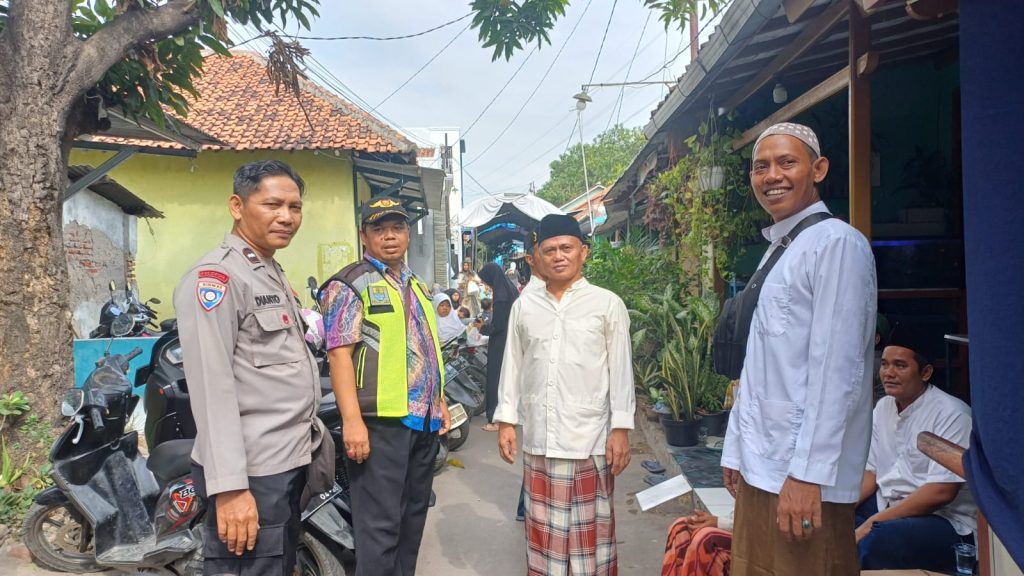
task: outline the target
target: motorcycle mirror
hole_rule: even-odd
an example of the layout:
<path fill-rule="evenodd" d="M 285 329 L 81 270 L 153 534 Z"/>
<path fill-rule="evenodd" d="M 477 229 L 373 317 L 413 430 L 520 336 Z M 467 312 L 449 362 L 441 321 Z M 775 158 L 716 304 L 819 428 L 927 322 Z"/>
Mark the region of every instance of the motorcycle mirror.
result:
<path fill-rule="evenodd" d="M 147 302 L 147 303 L 151 303 L 159 305 L 160 303 L 161 305 L 161 300 L 155 297 L 148 299 Z"/>
<path fill-rule="evenodd" d="M 62 400 L 61 407 L 61 414 L 66 417 L 71 417 L 78 413 L 84 403 L 84 393 L 82 389 L 76 389 L 67 390 Z"/>
<path fill-rule="evenodd" d="M 307 285 L 310 290 L 316 292 L 318 289 L 318 284 L 315 278 L 316 277 L 310 276 L 307 280 Z"/>
<path fill-rule="evenodd" d="M 109 292 L 113 293 L 116 289 L 116 285 L 115 283 L 112 279 L 108 285 Z"/>

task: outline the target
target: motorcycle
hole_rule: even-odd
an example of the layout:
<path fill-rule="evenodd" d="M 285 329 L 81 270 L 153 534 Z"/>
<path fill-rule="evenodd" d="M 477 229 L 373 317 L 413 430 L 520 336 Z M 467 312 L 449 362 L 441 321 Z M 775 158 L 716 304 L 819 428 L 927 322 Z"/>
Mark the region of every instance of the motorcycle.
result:
<path fill-rule="evenodd" d="M 197 433 L 183 366 L 183 355 L 176 326 L 172 326 L 154 345 L 150 363 L 136 373 L 136 386 L 145 386 L 144 405 L 146 412 L 145 438 L 150 448 L 187 442 L 190 446 Z M 331 491 L 315 497 L 302 514 L 304 533 L 309 532 L 316 535 L 300 541 L 297 557 L 302 576 L 334 573 L 325 569 L 325 557 L 333 557 L 343 550 L 353 551 L 355 547 L 348 480 L 343 464 L 336 454 L 336 468 L 335 485 Z M 330 430 L 336 445 L 340 447 L 340 425 L 336 431 L 331 422 L 341 419 L 331 397 L 323 397 L 318 415 Z"/>
<path fill-rule="evenodd" d="M 450 401 L 461 403 L 465 408 L 470 417 L 478 416 L 484 413 L 486 408 L 486 366 L 479 365 L 480 357 L 484 355 L 481 349 L 463 346 L 458 338 L 445 344 L 442 349 L 442 354 L 445 370 L 446 380 L 445 393 Z"/>
<path fill-rule="evenodd" d="M 125 431 L 126 422 L 139 400 L 126 376 L 129 362 L 142 352 L 138 347 L 127 355 L 103 355 L 81 389 L 68 390 L 62 403 L 62 414 L 72 420 L 51 448 L 52 477 L 55 485 L 37 494 L 24 522 L 23 541 L 40 565 L 54 570 L 82 573 L 114 568 L 124 571 L 140 571 L 163 576 L 197 576 L 202 573 L 204 532 L 205 501 L 197 494 L 191 474 L 190 457 L 193 439 L 168 439 L 151 446 L 148 459 L 139 452 L 137 431 Z M 305 576 L 341 576 L 345 572 L 333 550 L 324 542 L 321 519 L 330 513 L 321 513 L 340 491 L 338 488 L 314 498 L 304 513 L 297 562 Z M 160 349 L 163 357 L 175 358 L 166 342 Z"/>
<path fill-rule="evenodd" d="M 112 280 L 108 286 L 110 297 L 101 309 L 99 323 L 97 327 L 90 332 L 89 338 L 131 337 L 150 336 L 159 331 L 166 331 L 166 322 L 158 326 L 155 322 L 157 315 L 150 305 L 162 303 L 158 298 L 150 298 L 144 302 L 140 301 L 138 295 L 130 288 L 130 284 L 126 281 L 123 296 L 118 297 L 116 293 L 116 285 Z"/>

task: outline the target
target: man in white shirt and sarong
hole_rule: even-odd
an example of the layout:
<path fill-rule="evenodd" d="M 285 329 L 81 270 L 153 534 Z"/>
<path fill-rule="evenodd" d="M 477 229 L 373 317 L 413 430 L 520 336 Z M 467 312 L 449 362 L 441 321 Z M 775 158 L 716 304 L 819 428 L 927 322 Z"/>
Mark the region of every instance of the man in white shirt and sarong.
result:
<path fill-rule="evenodd" d="M 976 529 L 976 508 L 964 480 L 929 458 L 917 448 L 917 437 L 922 432 L 931 432 L 964 448 L 968 447 L 972 425 L 971 410 L 965 403 L 930 384 L 933 367 L 909 332 L 898 325 L 882 355 L 880 376 L 886 395 L 875 405 L 871 445 L 861 491 L 861 503 L 857 509 L 857 539 L 861 568 L 866 570 L 923 569 L 950 574 L 956 567 L 953 546 L 958 543 L 974 543 L 973 533 Z"/>
<path fill-rule="evenodd" d="M 633 385 L 628 311 L 620 298 L 609 291 L 589 284 L 581 272 L 589 250 L 576 220 L 566 215 L 548 215 L 540 222 L 534 239 L 545 285 L 525 290 L 513 305 L 494 421 L 499 423 L 499 448 L 502 458 L 512 464 L 517 450 L 516 425 L 522 412 L 528 575 L 616 576 L 618 572 L 612 499 L 615 478 L 631 460 L 628 433 L 634 426 L 635 399 Z"/>
<path fill-rule="evenodd" d="M 809 225 L 793 238 L 789 236 L 804 219 L 827 210 L 816 189 L 828 173 L 828 160 L 822 156 L 816 135 L 807 126 L 787 123 L 771 126 L 755 142 L 750 180 L 756 200 L 775 222 L 762 232 L 771 243 L 762 264 L 781 246 L 786 250 L 765 277 L 751 323 L 736 405 L 732 409 L 721 459 L 726 487 L 737 497 L 732 566 L 732 576 L 812 574 L 816 576 L 859 576 L 853 525 L 870 438 L 872 366 L 877 292 L 873 257 L 869 243 L 861 233 L 835 217 Z"/>

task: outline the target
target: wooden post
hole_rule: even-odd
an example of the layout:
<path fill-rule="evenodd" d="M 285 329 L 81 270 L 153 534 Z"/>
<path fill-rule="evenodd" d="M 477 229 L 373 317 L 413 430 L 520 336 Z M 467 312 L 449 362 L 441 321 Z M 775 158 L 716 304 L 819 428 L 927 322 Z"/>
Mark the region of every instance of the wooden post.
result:
<path fill-rule="evenodd" d="M 699 54 L 699 24 L 698 17 L 696 12 L 692 12 L 689 17 L 690 52 L 690 63 L 694 62 L 697 58 Z"/>
<path fill-rule="evenodd" d="M 850 4 L 848 14 L 850 28 L 848 58 L 849 84 L 849 194 L 850 224 L 859 230 L 870 240 L 871 236 L 871 74 L 858 75 L 857 59 L 870 50 L 870 23 L 855 0 L 848 0 Z"/>

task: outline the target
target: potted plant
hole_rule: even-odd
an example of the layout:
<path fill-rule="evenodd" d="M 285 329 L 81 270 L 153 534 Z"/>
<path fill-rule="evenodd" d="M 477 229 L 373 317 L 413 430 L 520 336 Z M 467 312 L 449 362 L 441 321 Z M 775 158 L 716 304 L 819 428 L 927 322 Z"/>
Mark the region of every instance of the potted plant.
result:
<path fill-rule="evenodd" d="M 699 422 L 695 417 L 695 401 L 697 381 L 694 377 L 694 358 L 687 344 L 685 336 L 681 334 L 671 340 L 663 348 L 661 357 L 662 379 L 665 384 L 665 397 L 671 414 L 662 418 L 662 425 L 665 432 L 667 443 L 672 446 L 695 446 L 699 441 Z"/>
<path fill-rule="evenodd" d="M 724 436 L 728 422 L 730 411 L 723 408 L 729 383 L 727 378 L 718 374 L 712 373 L 706 382 L 705 387 L 698 401 L 698 413 L 701 417 L 701 425 L 706 430 L 706 435 L 719 437 Z"/>

